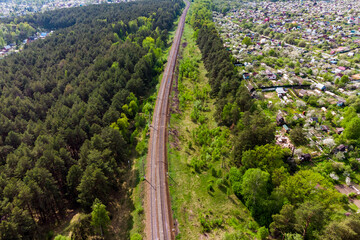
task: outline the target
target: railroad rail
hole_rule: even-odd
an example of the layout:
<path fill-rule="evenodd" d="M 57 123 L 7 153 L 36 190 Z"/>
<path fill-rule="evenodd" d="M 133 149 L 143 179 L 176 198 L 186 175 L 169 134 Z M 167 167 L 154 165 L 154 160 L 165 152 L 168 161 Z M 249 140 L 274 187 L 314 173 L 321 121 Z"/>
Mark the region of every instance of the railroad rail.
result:
<path fill-rule="evenodd" d="M 147 161 L 148 165 L 147 169 L 146 178 L 149 183 L 147 189 L 146 204 L 146 238 L 153 240 L 170 240 L 175 238 L 175 235 L 171 209 L 167 177 L 167 150 L 166 146 L 168 137 L 167 130 L 169 111 L 169 99 L 176 62 L 177 56 L 184 27 L 186 14 L 191 4 L 186 0 L 186 6 L 180 18 L 164 72 L 157 98 L 150 132 L 150 137 Z"/>

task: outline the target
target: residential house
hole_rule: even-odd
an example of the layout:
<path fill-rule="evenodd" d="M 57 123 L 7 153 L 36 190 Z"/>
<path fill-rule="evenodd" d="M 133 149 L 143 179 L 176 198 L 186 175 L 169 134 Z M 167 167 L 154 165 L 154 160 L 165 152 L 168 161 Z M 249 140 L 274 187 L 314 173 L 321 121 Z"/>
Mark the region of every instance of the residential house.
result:
<path fill-rule="evenodd" d="M 255 91 L 255 89 L 252 85 L 248 84 L 250 85 L 247 85 L 247 88 L 249 91 L 251 93 Z"/>
<path fill-rule="evenodd" d="M 337 106 L 340 107 L 344 107 L 345 106 L 345 102 L 340 100 L 340 101 L 337 102 Z"/>
<path fill-rule="evenodd" d="M 318 123 L 318 117 L 311 117 L 310 120 L 311 122 L 315 122 Z"/>
<path fill-rule="evenodd" d="M 250 78 L 250 73 L 245 72 L 244 74 L 243 72 L 243 79 L 245 79 L 245 80 Z"/>
<path fill-rule="evenodd" d="M 340 135 L 344 130 L 344 128 L 337 128 L 336 127 L 335 132 Z"/>
<path fill-rule="evenodd" d="M 316 88 L 322 91 L 325 91 L 326 90 L 326 86 L 320 83 L 317 83 L 315 86 Z"/>
<path fill-rule="evenodd" d="M 287 133 L 289 133 L 290 129 L 285 123 L 283 126 L 283 130 Z"/>
<path fill-rule="evenodd" d="M 299 157 L 300 161 L 304 162 L 307 161 L 311 161 L 312 159 L 311 155 L 309 154 L 303 154 Z"/>
<path fill-rule="evenodd" d="M 329 132 L 330 128 L 329 127 L 325 125 L 322 125 L 321 124 L 320 129 L 325 132 Z"/>
<path fill-rule="evenodd" d="M 285 120 L 281 114 L 278 114 L 276 117 L 276 121 L 278 126 L 284 125 L 285 124 Z"/>
<path fill-rule="evenodd" d="M 286 95 L 286 93 L 283 87 L 279 87 L 277 88 L 276 89 L 276 93 L 277 93 L 279 98 L 280 98 Z"/>

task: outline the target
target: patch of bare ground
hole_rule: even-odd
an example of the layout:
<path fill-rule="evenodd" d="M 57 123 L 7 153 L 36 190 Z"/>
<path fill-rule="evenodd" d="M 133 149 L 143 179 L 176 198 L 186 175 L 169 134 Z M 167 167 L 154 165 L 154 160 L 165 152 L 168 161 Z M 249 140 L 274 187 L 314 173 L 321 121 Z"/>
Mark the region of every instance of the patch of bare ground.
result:
<path fill-rule="evenodd" d="M 339 185 L 335 185 L 335 189 L 341 193 L 344 194 L 349 195 L 351 193 L 359 194 L 360 186 L 358 185 L 352 185 L 348 186 L 343 184 L 337 184 Z M 360 207 L 360 200 L 359 200 L 356 198 L 349 198 L 349 200 L 350 202 L 355 204 L 359 209 Z"/>
<path fill-rule="evenodd" d="M 337 184 L 339 185 L 335 185 L 335 187 L 340 193 L 348 195 L 351 193 L 355 193 L 358 194 L 360 193 L 359 189 L 360 191 L 360 186 L 356 184 L 348 186 L 343 184 Z"/>
<path fill-rule="evenodd" d="M 179 63 L 182 57 L 181 56 L 182 51 L 180 49 L 179 54 L 179 55 L 176 62 L 175 72 L 173 82 L 172 90 L 170 98 L 170 115 L 176 113 L 176 114 L 180 114 L 181 113 L 179 103 L 179 96 L 178 83 L 179 67 Z"/>
<path fill-rule="evenodd" d="M 174 79 L 173 78 L 173 83 L 172 90 L 170 98 L 170 116 L 171 118 L 171 114 L 181 114 L 179 98 L 178 81 L 179 69 L 179 65 L 182 58 L 182 52 L 180 49 L 179 54 L 176 63 Z M 179 138 L 179 132 L 177 128 L 169 128 L 169 134 L 172 140 L 173 141 L 169 141 L 169 145 L 171 149 L 181 150 Z M 186 47 L 187 43 L 185 42 L 183 43 L 182 44 L 182 48 Z"/>
<path fill-rule="evenodd" d="M 208 234 L 204 233 L 199 236 L 199 240 L 209 239 L 209 238 Z"/>
<path fill-rule="evenodd" d="M 360 207 L 360 200 L 359 200 L 355 198 L 350 198 L 349 200 L 350 202 L 355 204 L 359 209 Z"/>
<path fill-rule="evenodd" d="M 171 140 L 169 143 L 171 149 L 181 150 L 180 142 L 179 137 L 179 133 L 177 129 L 175 128 L 169 128 L 169 134 L 172 138 L 172 142 Z"/>
<path fill-rule="evenodd" d="M 151 219 L 150 202 L 150 198 L 149 200 L 150 194 L 150 184 L 145 184 L 144 199 L 145 219 L 145 226 L 144 230 L 145 238 L 143 239 L 150 239 L 150 235 L 147 234 L 151 233 Z M 150 159 L 151 161 L 149 153 L 150 151 L 149 149 L 148 151 L 146 163 L 146 176 L 150 176 Z M 151 133 L 148 135 L 150 136 L 149 141 L 150 143 L 152 140 Z M 149 128 L 150 133 L 152 130 L 153 132 L 153 128 Z"/>
<path fill-rule="evenodd" d="M 114 196 L 114 199 L 108 204 L 107 209 L 111 214 L 111 224 L 109 228 L 109 231 L 107 239 L 130 239 L 129 233 L 129 229 L 132 229 L 133 221 L 131 213 L 135 208 L 131 197 L 133 189 L 139 182 L 139 173 L 137 169 L 133 169 L 127 173 L 124 179 L 128 179 L 128 181 L 125 181 L 121 187 Z"/>
<path fill-rule="evenodd" d="M 77 210 L 68 209 L 66 212 L 64 219 L 62 219 L 60 224 L 54 228 L 56 229 L 52 230 L 54 231 L 55 235 L 60 234 L 64 234 L 70 236 L 71 236 L 72 231 L 67 232 L 63 230 L 66 229 L 79 218 L 76 217 L 79 215 L 79 211 Z"/>

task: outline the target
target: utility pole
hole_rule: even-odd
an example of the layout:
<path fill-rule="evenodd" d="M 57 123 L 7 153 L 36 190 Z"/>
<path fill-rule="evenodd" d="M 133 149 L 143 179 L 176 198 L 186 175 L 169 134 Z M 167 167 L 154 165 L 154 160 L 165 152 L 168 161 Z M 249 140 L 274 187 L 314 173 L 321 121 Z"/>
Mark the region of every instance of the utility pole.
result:
<path fill-rule="evenodd" d="M 144 180 L 149 183 L 150 186 L 155 190 L 156 190 L 154 186 L 146 179 L 146 176 L 144 176 Z"/>
<path fill-rule="evenodd" d="M 171 177 L 169 174 L 169 172 L 167 172 L 167 176 L 177 185 L 178 185 L 176 181 L 172 178 Z"/>

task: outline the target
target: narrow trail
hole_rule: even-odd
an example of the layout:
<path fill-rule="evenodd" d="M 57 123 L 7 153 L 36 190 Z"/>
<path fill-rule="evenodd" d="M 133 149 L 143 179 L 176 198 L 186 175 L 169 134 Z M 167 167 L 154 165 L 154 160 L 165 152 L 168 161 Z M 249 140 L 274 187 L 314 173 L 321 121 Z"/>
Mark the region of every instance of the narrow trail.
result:
<path fill-rule="evenodd" d="M 174 239 L 173 223 L 167 178 L 167 150 L 166 146 L 168 138 L 167 126 L 169 118 L 169 99 L 176 62 L 178 52 L 184 27 L 186 14 L 191 4 L 186 0 L 186 6 L 180 18 L 176 32 L 168 58 L 161 83 L 156 102 L 151 128 L 149 146 L 148 150 L 146 180 L 148 181 L 147 188 L 147 192 L 145 202 L 146 224 L 146 239 L 157 240 L 167 240 Z"/>

